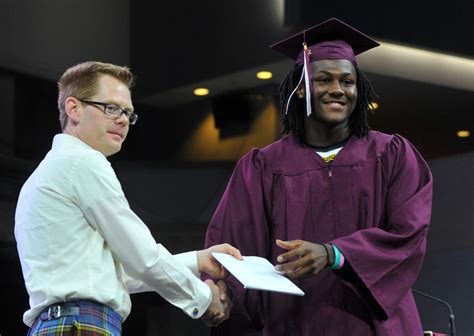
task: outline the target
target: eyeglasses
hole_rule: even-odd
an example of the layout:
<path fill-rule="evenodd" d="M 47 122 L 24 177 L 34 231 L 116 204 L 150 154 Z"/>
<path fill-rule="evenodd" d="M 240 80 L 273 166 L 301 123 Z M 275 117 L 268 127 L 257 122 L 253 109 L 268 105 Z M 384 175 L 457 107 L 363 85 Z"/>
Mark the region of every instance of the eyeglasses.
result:
<path fill-rule="evenodd" d="M 129 125 L 133 125 L 137 122 L 138 116 L 138 115 L 131 111 L 122 108 L 115 104 L 112 104 L 81 99 L 77 98 L 80 101 L 87 104 L 94 105 L 98 107 L 100 106 L 102 111 L 106 114 L 105 115 L 113 119 L 117 119 L 121 117 L 122 114 L 125 114 L 129 121 Z"/>

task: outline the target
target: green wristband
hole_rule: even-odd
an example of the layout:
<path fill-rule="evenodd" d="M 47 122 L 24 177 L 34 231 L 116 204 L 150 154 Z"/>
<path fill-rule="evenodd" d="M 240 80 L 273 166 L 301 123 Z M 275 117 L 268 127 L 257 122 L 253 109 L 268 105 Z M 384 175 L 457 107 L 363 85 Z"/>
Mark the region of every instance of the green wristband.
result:
<path fill-rule="evenodd" d="M 341 254 L 339 250 L 332 244 L 330 245 L 332 246 L 335 256 L 335 260 L 333 264 L 330 267 L 331 270 L 335 270 L 339 264 L 341 258 Z"/>

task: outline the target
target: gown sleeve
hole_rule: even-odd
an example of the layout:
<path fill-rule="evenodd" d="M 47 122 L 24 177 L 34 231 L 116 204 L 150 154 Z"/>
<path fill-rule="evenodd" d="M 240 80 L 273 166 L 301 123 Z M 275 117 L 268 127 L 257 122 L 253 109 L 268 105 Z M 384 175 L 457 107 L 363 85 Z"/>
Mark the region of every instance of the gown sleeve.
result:
<path fill-rule="evenodd" d="M 216 244 L 228 243 L 240 249 L 242 255 L 256 255 L 269 258 L 269 224 L 270 198 L 272 174 L 267 173 L 265 163 L 260 152 L 254 148 L 238 162 L 220 202 L 208 227 L 206 235 L 206 248 Z M 245 335 L 262 329 L 265 323 L 266 304 L 268 299 L 266 293 L 262 291 L 247 291 L 232 275 L 225 280 L 233 295 L 233 308 L 230 318 L 212 331 L 211 335 Z"/>
<path fill-rule="evenodd" d="M 344 255 L 348 264 L 344 266 L 342 271 L 336 271 L 343 281 L 368 303 L 370 308 L 380 319 L 384 320 L 388 318 L 394 313 L 403 297 L 407 294 L 418 275 L 421 268 L 426 246 L 426 238 L 431 216 L 432 194 L 432 175 L 426 163 L 409 141 L 400 136 L 395 135 L 389 144 L 386 153 L 382 158 L 382 168 L 387 191 L 385 197 L 385 222 L 376 227 L 364 229 L 332 241 Z"/>

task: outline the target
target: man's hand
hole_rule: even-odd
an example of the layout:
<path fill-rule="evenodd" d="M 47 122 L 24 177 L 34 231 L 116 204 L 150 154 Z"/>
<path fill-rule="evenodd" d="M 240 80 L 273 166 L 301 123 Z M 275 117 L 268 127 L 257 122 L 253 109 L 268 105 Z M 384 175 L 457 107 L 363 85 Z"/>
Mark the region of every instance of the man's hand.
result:
<path fill-rule="evenodd" d="M 325 244 L 328 250 L 329 256 L 321 244 L 316 244 L 302 240 L 282 241 L 277 239 L 276 244 L 280 247 L 290 251 L 278 256 L 277 260 L 280 264 L 276 266 L 277 270 L 283 272 L 287 277 L 297 279 L 303 278 L 315 275 L 326 267 L 334 262 L 334 253 L 332 248 L 329 244 Z"/>
<path fill-rule="evenodd" d="M 207 325 L 211 327 L 216 326 L 224 321 L 229 317 L 232 306 L 228 295 L 227 294 L 227 287 L 223 281 L 218 281 L 217 286 L 213 281 L 209 279 L 204 282 L 211 288 L 212 296 L 212 300 L 208 308 L 208 309 L 202 317 L 203 322 Z"/>
<path fill-rule="evenodd" d="M 212 256 L 212 253 L 215 252 L 225 253 L 231 255 L 240 260 L 244 259 L 243 258 L 239 250 L 232 246 L 228 244 L 221 244 L 212 246 L 205 250 L 197 251 L 198 267 L 199 272 L 203 272 L 220 279 L 224 279 L 228 274 L 227 270 Z"/>

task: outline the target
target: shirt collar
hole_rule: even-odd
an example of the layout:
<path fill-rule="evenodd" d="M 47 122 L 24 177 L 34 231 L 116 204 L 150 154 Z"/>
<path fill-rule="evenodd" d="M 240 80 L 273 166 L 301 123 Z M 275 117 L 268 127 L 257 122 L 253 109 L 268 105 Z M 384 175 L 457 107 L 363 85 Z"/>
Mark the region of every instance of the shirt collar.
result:
<path fill-rule="evenodd" d="M 78 147 L 85 149 L 96 151 L 100 154 L 100 152 L 96 150 L 80 139 L 74 136 L 68 134 L 62 133 L 58 134 L 56 134 L 53 139 L 52 148 L 54 150 L 56 150 L 71 147 L 77 148 Z M 102 152 L 101 155 L 103 155 Z"/>

